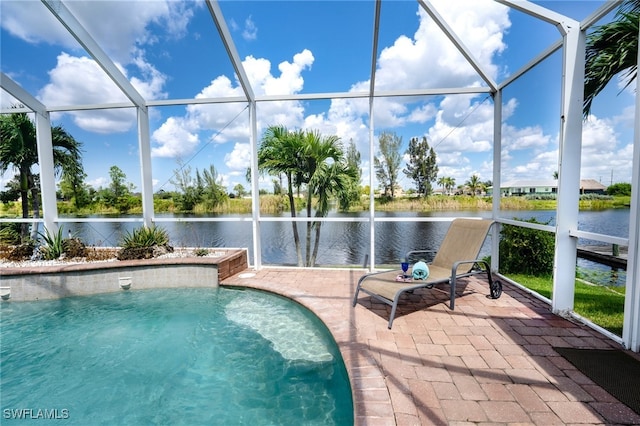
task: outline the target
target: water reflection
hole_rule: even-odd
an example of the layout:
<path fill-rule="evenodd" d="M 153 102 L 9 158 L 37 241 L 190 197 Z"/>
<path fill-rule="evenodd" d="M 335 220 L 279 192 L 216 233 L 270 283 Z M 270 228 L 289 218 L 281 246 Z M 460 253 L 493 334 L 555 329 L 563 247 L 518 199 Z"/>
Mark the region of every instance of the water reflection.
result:
<path fill-rule="evenodd" d="M 165 228 L 169 234 L 171 243 L 176 247 L 224 247 L 247 248 L 253 260 L 252 224 L 250 215 L 222 215 L 209 217 L 227 218 L 232 217 L 245 219 L 241 221 L 226 221 L 218 222 L 206 221 L 190 222 L 174 221 L 164 222 L 163 219 L 192 218 L 203 220 L 205 216 L 191 215 L 157 215 L 157 224 Z M 424 222 L 417 220 L 405 222 L 376 222 L 375 227 L 376 264 L 397 264 L 407 251 L 415 249 L 435 250 L 439 247 L 449 225 L 447 221 Z M 369 256 L 370 244 L 369 240 L 370 228 L 368 222 L 323 222 L 316 264 L 322 266 L 362 266 Z M 297 265 L 297 259 L 291 222 L 260 222 L 262 262 L 266 265 Z M 140 226 L 140 221 L 132 222 L 107 222 L 65 223 L 63 227 L 90 245 L 101 246 L 119 246 L 125 234 Z M 589 212 L 579 212 L 579 230 L 627 238 L 628 234 L 629 209 Z M 490 217 L 490 212 L 460 212 L 376 212 L 376 218 L 389 218 L 393 217 L 416 218 L 432 217 L 436 218 L 462 216 L 474 217 Z M 518 218 L 522 220 L 534 218 L 539 222 L 555 225 L 555 211 L 502 211 L 500 216 L 509 219 Z M 627 277 L 625 271 L 580 259 L 577 266 L 596 270 L 600 273 L 610 274 L 612 281 L 623 285 Z M 298 222 L 298 229 L 304 257 L 306 245 L 306 223 Z M 368 212 L 356 213 L 333 213 L 331 217 L 368 217 Z M 490 253 L 490 236 L 481 251 L 481 257 Z M 580 240 L 579 244 L 605 244 Z"/>

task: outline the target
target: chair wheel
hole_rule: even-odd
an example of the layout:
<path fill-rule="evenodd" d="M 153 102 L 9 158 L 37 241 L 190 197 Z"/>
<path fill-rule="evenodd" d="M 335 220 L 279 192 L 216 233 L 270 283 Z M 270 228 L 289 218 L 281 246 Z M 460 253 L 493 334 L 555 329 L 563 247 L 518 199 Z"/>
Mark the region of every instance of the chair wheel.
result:
<path fill-rule="evenodd" d="M 490 285 L 490 292 L 491 296 L 493 299 L 497 299 L 501 296 L 502 292 L 502 283 L 498 280 L 494 280 Z"/>

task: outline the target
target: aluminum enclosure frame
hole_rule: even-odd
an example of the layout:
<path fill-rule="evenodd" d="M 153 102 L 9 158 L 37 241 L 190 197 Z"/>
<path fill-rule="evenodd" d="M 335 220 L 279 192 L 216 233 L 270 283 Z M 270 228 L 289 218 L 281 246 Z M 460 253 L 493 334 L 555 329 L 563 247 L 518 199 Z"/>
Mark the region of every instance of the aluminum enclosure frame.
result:
<path fill-rule="evenodd" d="M 500 154 L 502 143 L 502 95 L 504 88 L 556 51 L 563 50 L 562 99 L 558 109 L 560 135 L 559 158 L 559 188 L 556 227 L 541 227 L 556 234 L 552 310 L 557 314 L 570 315 L 573 309 L 577 238 L 586 234 L 579 231 L 577 222 L 582 138 L 582 110 L 586 29 L 620 5 L 621 0 L 609 1 L 581 23 L 527 1 L 517 0 L 494 0 L 499 3 L 556 26 L 560 39 L 503 82 L 495 82 L 428 0 L 417 0 L 418 5 L 431 17 L 483 80 L 487 86 L 377 92 L 374 87 L 377 67 L 378 34 L 383 0 L 372 0 L 374 13 L 370 84 L 368 92 L 303 94 L 288 96 L 255 96 L 218 1 L 204 0 L 243 90 L 244 97 L 217 99 L 174 99 L 157 101 L 145 100 L 91 36 L 91 29 L 84 27 L 61 0 L 40 0 L 64 26 L 129 99 L 129 103 L 92 105 L 44 105 L 5 74 L 0 72 L 0 87 L 17 99 L 31 112 L 35 112 L 43 205 L 43 219 L 30 219 L 35 222 L 42 221 L 47 229 L 55 231 L 64 220 L 57 215 L 49 113 L 58 111 L 117 108 L 135 108 L 137 113 L 143 212 L 142 221 L 147 227 L 154 223 L 150 138 L 148 107 L 153 106 L 237 102 L 247 102 L 250 125 L 252 195 L 253 267 L 262 269 L 260 223 L 279 219 L 261 217 L 259 210 L 257 160 L 258 142 L 256 108 L 257 102 L 350 98 L 361 98 L 369 100 L 369 161 L 373 164 L 375 129 L 373 120 L 376 98 L 387 97 L 475 93 L 489 93 L 494 101 L 493 186 L 500 186 Z M 633 351 L 640 352 L 640 278 L 638 213 L 640 193 L 640 101 L 636 96 L 636 106 L 630 230 L 628 239 L 629 251 L 624 327 L 621 342 Z M 370 172 L 369 217 L 362 220 L 369 223 L 370 245 L 370 269 L 375 268 L 375 224 L 384 220 L 375 217 L 373 173 Z M 492 218 L 500 223 L 511 223 L 507 219 L 499 217 L 500 191 L 493 191 Z M 495 226 L 492 241 L 492 269 L 497 270 L 498 248 L 498 230 Z M 594 240 L 608 237 L 589 234 Z M 331 221 L 330 217 L 312 220 Z"/>

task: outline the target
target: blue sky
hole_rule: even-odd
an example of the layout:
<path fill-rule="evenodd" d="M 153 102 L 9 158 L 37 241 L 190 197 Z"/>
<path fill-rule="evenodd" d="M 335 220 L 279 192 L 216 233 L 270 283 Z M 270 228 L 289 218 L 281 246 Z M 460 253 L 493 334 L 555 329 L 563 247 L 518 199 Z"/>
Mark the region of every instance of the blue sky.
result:
<path fill-rule="evenodd" d="M 369 88 L 374 16 L 374 1 L 221 1 L 220 6 L 255 94 L 261 95 L 360 91 Z M 68 1 L 64 2 L 146 99 L 154 100 L 243 95 L 207 7 L 202 1 L 147 1 Z M 0 6 L 1 40 L 0 64 L 2 71 L 48 106 L 95 105 L 127 101 L 116 87 L 40 1 L 1 1 Z M 486 94 L 377 99 L 374 119 L 375 133 L 393 132 L 402 137 L 405 148 L 411 137 L 425 137 L 437 153 L 440 176 L 452 177 L 461 185 L 476 173 L 482 181 L 492 180 L 493 101 Z M 250 161 L 248 114 L 245 103 L 150 108 L 153 190 L 173 190 L 172 175 L 182 164 L 201 171 L 213 165 L 229 191 L 238 183 L 249 189 L 244 176 Z M 414 1 L 383 1 L 381 15 L 376 82 L 377 90 L 476 86 L 483 83 L 478 75 Z M 558 168 L 561 56 L 559 51 L 504 91 L 502 181 L 551 179 Z M 561 37 L 556 28 L 492 1 L 433 0 L 433 4 L 493 79 L 501 82 Z M 117 164 L 136 187 L 140 181 L 136 119 L 134 109 L 52 112 L 53 125 L 62 125 L 83 144 L 83 159 L 88 183 L 97 187 L 109 185 L 109 168 Z M 582 179 L 596 179 L 605 184 L 631 181 L 634 97 L 632 88 L 624 90 L 616 80 L 596 100 L 583 132 Z M 280 124 L 338 135 L 345 144 L 354 141 L 362 156 L 363 185 L 369 182 L 368 99 L 337 99 L 329 100 L 258 103 L 258 135 L 269 125 Z M 540 1 L 535 3 L 580 21 L 604 2 L 584 1 Z M 15 101 L 3 91 L 0 101 L 4 110 Z M 263 177 L 259 186 L 271 190 L 271 177 Z M 409 190 L 413 184 L 400 173 L 402 187 Z M 13 173 L 0 177 L 2 188 Z"/>

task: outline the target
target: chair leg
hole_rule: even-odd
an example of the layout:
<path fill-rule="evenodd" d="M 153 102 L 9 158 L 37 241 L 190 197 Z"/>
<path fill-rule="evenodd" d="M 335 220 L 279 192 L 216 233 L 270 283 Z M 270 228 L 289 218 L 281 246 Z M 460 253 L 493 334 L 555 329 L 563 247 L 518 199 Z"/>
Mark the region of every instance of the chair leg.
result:
<path fill-rule="evenodd" d="M 392 307 L 388 324 L 388 329 L 391 329 L 392 327 L 393 320 L 394 320 L 398 302 L 399 297 L 397 294 L 392 305 Z"/>
<path fill-rule="evenodd" d="M 359 291 L 360 289 L 359 283 L 356 289 L 354 297 L 352 306 L 355 307 L 357 303 Z"/>
<path fill-rule="evenodd" d="M 454 310 L 455 304 L 455 300 L 456 292 L 455 294 L 456 286 L 456 278 L 455 274 L 451 276 L 450 283 L 450 310 Z"/>

